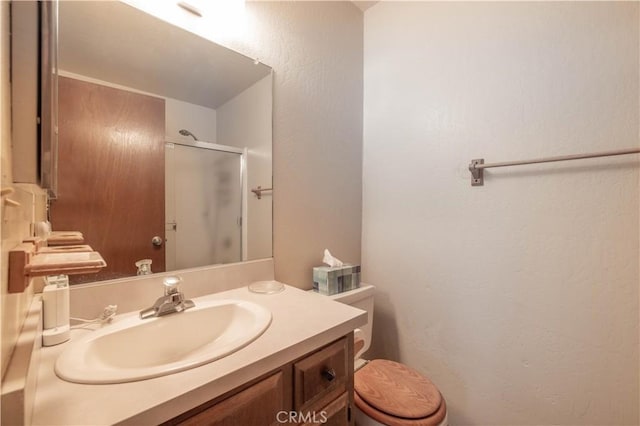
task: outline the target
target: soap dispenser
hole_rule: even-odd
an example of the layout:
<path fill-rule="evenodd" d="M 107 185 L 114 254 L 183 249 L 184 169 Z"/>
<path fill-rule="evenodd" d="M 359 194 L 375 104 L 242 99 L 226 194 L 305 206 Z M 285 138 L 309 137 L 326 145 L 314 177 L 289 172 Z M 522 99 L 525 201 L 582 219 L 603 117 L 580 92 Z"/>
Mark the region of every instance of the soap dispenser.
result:
<path fill-rule="evenodd" d="M 47 276 L 45 279 L 46 284 L 42 294 L 44 319 L 43 342 L 43 346 L 53 346 L 64 342 L 70 339 L 69 312 L 69 281 L 67 275 L 59 275 L 55 276 Z"/>

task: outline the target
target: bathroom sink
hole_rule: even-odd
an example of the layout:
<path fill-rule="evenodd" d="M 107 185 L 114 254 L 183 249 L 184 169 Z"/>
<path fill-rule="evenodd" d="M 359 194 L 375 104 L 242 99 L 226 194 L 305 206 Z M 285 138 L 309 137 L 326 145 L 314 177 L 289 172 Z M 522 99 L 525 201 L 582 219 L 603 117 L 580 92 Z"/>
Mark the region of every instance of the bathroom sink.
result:
<path fill-rule="evenodd" d="M 197 306 L 183 312 L 147 319 L 140 319 L 137 313 L 128 314 L 113 323 L 73 341 L 58 358 L 55 365 L 55 372 L 62 379 L 73 382 L 90 384 L 107 383 L 120 383 L 141 380 L 165 375 L 196 367 L 224 357 L 242 348 L 260 336 L 271 324 L 271 312 L 259 305 L 244 300 L 216 300 L 194 301 Z"/>

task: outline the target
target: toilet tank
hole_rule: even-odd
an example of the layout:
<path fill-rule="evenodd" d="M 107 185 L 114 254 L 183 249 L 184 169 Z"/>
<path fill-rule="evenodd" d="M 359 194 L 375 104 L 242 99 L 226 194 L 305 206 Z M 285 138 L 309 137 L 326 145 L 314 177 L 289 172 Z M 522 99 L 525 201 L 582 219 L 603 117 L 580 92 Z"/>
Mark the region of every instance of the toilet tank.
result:
<path fill-rule="evenodd" d="M 366 352 L 369 348 L 371 344 L 373 318 L 374 300 L 374 295 L 375 287 L 372 285 L 361 283 L 360 287 L 356 289 L 336 294 L 329 296 L 325 296 L 337 301 L 363 310 L 367 312 L 367 323 L 363 326 L 360 327 L 361 333 L 356 332 L 356 337 L 360 336 L 364 341 L 364 347 L 360 354 Z M 359 354 L 356 354 L 357 359 Z"/>

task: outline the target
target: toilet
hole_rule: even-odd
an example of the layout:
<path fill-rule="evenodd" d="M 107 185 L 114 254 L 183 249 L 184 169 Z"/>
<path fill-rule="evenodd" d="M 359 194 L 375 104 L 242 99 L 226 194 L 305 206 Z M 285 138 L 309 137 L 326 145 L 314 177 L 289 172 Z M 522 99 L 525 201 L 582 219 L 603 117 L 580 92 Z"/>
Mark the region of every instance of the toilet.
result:
<path fill-rule="evenodd" d="M 368 322 L 360 329 L 356 329 L 354 350 L 355 354 L 354 400 L 356 405 L 355 420 L 357 426 L 446 426 L 448 422 L 446 403 L 436 386 L 426 377 L 408 366 L 392 361 L 379 359 L 368 361 L 362 359 L 361 354 L 368 350 L 371 343 L 375 287 L 367 284 L 361 284 L 360 288 L 326 297 L 366 311 L 368 315 Z"/>

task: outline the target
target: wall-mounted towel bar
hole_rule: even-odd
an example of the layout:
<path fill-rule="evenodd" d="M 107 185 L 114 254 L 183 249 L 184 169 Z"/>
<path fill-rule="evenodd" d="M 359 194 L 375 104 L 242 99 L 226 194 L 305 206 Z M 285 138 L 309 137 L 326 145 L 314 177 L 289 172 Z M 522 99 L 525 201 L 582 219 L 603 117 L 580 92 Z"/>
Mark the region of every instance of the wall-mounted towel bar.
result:
<path fill-rule="evenodd" d="M 626 149 L 584 154 L 569 155 L 561 156 L 549 157 L 527 160 L 493 163 L 484 164 L 484 159 L 472 159 L 468 169 L 471 173 L 471 186 L 482 186 L 484 182 L 483 170 L 487 168 L 503 167 L 542 163 L 574 160 L 621 155 L 634 154 L 640 153 L 640 148 L 635 148 L 633 149 Z"/>
<path fill-rule="evenodd" d="M 252 192 L 256 195 L 258 199 L 261 199 L 262 197 L 262 192 L 268 191 L 272 191 L 274 189 L 272 188 L 263 188 L 260 186 L 256 187 L 258 188 L 251 189 L 251 193 Z"/>

